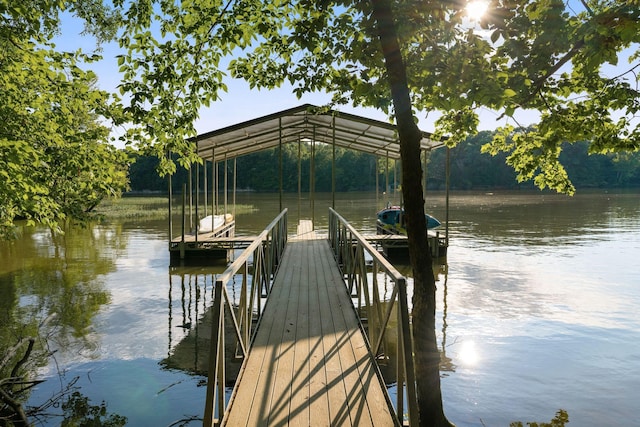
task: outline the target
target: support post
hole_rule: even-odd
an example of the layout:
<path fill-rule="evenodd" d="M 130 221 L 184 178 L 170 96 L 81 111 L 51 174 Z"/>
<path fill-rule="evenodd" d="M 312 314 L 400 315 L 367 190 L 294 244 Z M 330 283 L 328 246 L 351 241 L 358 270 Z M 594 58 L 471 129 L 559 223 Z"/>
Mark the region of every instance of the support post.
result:
<path fill-rule="evenodd" d="M 168 173 L 168 220 L 169 236 L 169 240 L 170 244 L 173 238 L 173 232 L 172 209 L 172 175 Z M 170 151 L 169 154 L 169 158 L 170 156 Z"/>
<path fill-rule="evenodd" d="M 219 179 L 218 162 L 216 162 L 215 165 L 215 180 L 216 184 L 215 195 L 215 210 L 214 214 L 218 214 L 219 210 L 219 183 Z"/>
<path fill-rule="evenodd" d="M 312 151 L 311 162 L 311 209 L 312 225 L 312 229 L 315 229 L 315 154 L 316 132 L 316 127 L 314 124 L 313 129 Z"/>
<path fill-rule="evenodd" d="M 204 184 L 203 182 L 204 190 L 203 188 L 204 204 L 203 202 L 204 210 L 204 217 L 208 216 L 207 215 L 208 203 L 207 197 L 208 189 L 207 168 L 207 162 L 206 158 L 203 162 L 203 176 Z"/>
<path fill-rule="evenodd" d="M 233 217 L 235 221 L 236 211 L 236 198 L 237 178 L 237 157 L 234 157 L 233 174 Z"/>
<path fill-rule="evenodd" d="M 223 405 L 218 407 L 219 418 L 221 419 L 224 412 L 224 391 L 220 393 L 220 387 L 216 387 L 224 378 L 218 377 L 220 363 L 224 367 L 224 357 L 220 357 L 221 355 L 219 349 L 223 345 L 224 327 L 223 318 L 224 318 L 222 297 L 222 283 L 214 282 L 214 295 L 212 319 L 212 323 L 217 326 L 212 327 L 212 331 L 209 350 L 209 355 L 208 374 L 206 396 L 203 426 L 212 427 L 215 421 L 214 417 L 215 411 L 216 396 L 220 401 L 220 394 L 222 394 Z"/>
<path fill-rule="evenodd" d="M 195 199 L 195 213 L 196 223 L 194 231 L 195 237 L 195 242 L 197 247 L 198 242 L 199 214 L 198 216 L 199 204 L 199 165 L 200 164 L 196 163 L 195 174 L 195 192 L 196 190 Z"/>
<path fill-rule="evenodd" d="M 332 174 L 332 208 L 334 209 L 336 208 L 335 204 L 336 178 L 335 166 L 336 154 L 336 133 L 335 120 L 335 116 L 332 116 Z"/>
<path fill-rule="evenodd" d="M 389 184 L 389 154 L 387 150 L 386 153 L 386 157 L 385 176 L 385 190 L 384 194 L 387 194 L 388 197 L 391 197 L 386 193 L 390 193 Z"/>
<path fill-rule="evenodd" d="M 279 150 L 278 154 L 279 158 L 279 212 L 282 212 L 283 206 L 283 161 L 282 138 L 282 118 L 280 117 L 278 118 L 279 126 L 279 140 L 278 144 Z"/>
<path fill-rule="evenodd" d="M 224 214 L 226 215 L 228 211 L 227 209 L 228 201 L 228 166 L 227 155 L 225 152 L 224 171 L 224 182 L 223 180 L 224 186 Z"/>
<path fill-rule="evenodd" d="M 378 163 L 378 156 L 375 156 L 375 160 L 374 158 L 375 164 L 374 170 L 375 178 L 375 184 L 376 204 L 376 210 L 380 208 L 379 199 L 379 184 Z"/>
<path fill-rule="evenodd" d="M 184 259 L 185 255 L 185 233 L 186 219 L 185 214 L 186 206 L 185 208 L 186 202 L 186 190 L 187 188 L 186 183 L 183 183 L 182 192 L 182 223 L 181 232 L 180 255 L 180 259 Z"/>
<path fill-rule="evenodd" d="M 213 216 L 217 213 L 215 208 L 216 204 L 216 177 L 215 173 L 216 169 L 216 155 L 215 148 L 211 147 L 211 228 L 213 228 Z"/>
<path fill-rule="evenodd" d="M 191 164 L 190 163 L 188 171 L 189 179 L 188 181 L 189 187 L 189 230 L 193 230 L 193 175 L 193 169 Z"/>
<path fill-rule="evenodd" d="M 423 157 L 423 175 L 424 173 L 423 181 L 424 179 L 423 186 L 423 200 L 424 198 L 426 204 L 427 196 L 427 184 L 428 180 L 427 173 L 427 168 L 428 152 L 426 149 L 422 151 Z"/>
<path fill-rule="evenodd" d="M 298 137 L 298 205 L 297 214 L 298 222 L 300 221 L 301 213 L 301 141 L 299 135 Z"/>
<path fill-rule="evenodd" d="M 447 248 L 449 245 L 449 202 L 450 180 L 450 149 L 447 145 L 446 152 L 446 165 L 445 169 L 446 179 L 446 202 L 445 223 L 445 244 Z"/>

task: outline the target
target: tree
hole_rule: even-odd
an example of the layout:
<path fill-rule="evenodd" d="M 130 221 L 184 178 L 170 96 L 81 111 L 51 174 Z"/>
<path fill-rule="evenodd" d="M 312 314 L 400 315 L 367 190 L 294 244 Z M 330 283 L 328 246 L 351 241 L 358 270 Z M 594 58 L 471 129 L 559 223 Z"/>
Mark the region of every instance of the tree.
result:
<path fill-rule="evenodd" d="M 517 130 L 512 126 L 504 126 L 497 137 L 484 150 L 493 154 L 502 151 L 509 153 L 507 160 L 518 173 L 518 180 L 532 179 L 541 188 L 548 187 L 571 194 L 575 191 L 563 167 L 558 160 L 564 143 L 589 141 L 589 153 L 604 153 L 626 151 L 637 151 L 640 147 L 640 132 L 636 118 L 640 105 L 637 74 L 640 36 L 638 29 L 640 14 L 639 0 L 623 1 L 600 0 L 596 1 L 581 1 L 582 12 L 558 0 L 542 2 L 525 2 L 488 16 L 483 24 L 491 33 L 491 41 L 504 41 L 499 45 L 494 43 L 494 56 L 503 55 L 508 58 L 510 67 L 504 93 L 508 97 L 504 114 L 509 115 L 519 108 L 540 111 L 540 120 L 536 125 L 526 130 Z M 627 67 L 618 64 L 624 60 L 629 60 Z"/>
<path fill-rule="evenodd" d="M 640 102 L 634 80 L 639 53 L 624 49 L 636 48 L 640 38 L 639 0 L 582 0 L 578 3 L 559 0 L 492 0 L 489 13 L 476 24 L 465 17 L 465 0 L 369 0 L 200 2 L 196 0 L 181 5 L 142 3 L 129 11 L 130 27 L 121 43 L 130 49 L 120 60 L 126 83 L 121 87 L 133 100 L 127 110 L 144 124 L 129 137 L 154 147 L 160 156 L 168 150 L 182 153 L 186 163 L 194 161 L 193 147 L 183 139 L 194 134 L 193 123 L 200 107 L 218 99 L 217 91 L 225 89 L 219 63 L 224 56 L 234 55 L 229 67 L 233 76 L 246 79 L 254 87 L 274 87 L 289 81 L 297 94 L 321 90 L 334 94 L 334 103 L 372 106 L 394 115 L 398 130 L 402 161 L 402 187 L 409 233 L 409 247 L 414 274 L 413 321 L 421 425 L 449 425 L 442 409 L 435 330 L 435 284 L 426 242 L 417 112 L 438 113 L 436 135 L 447 136 L 451 146 L 478 132 L 478 109 L 485 107 L 500 112 L 508 121 L 484 150 L 492 154 L 505 151 L 520 180 L 533 179 L 536 185 L 570 193 L 575 190 L 559 160 L 562 142 L 589 141 L 591 151 L 637 150 L 640 146 L 636 117 Z M 530 111 L 539 112 L 538 123 L 528 128 L 517 127 L 521 113 Z M 632 62 L 627 68 L 607 74 L 605 64 L 617 65 L 623 50 Z M 149 30 L 151 21 L 161 29 L 158 41 Z M 167 161 L 165 170 L 170 172 L 173 165 Z"/>
<path fill-rule="evenodd" d="M 99 2 L 45 2 L 19 3 L 1 1 L 0 9 L 0 149 L 0 236 L 10 233 L 15 218 L 26 218 L 30 224 L 41 223 L 57 229 L 59 222 L 68 218 L 80 219 L 103 198 L 119 194 L 126 186 L 126 174 L 127 156 L 108 143 L 110 130 L 103 123 L 106 119 L 116 117 L 119 109 L 110 107 L 111 97 L 107 92 L 96 89 L 96 74 L 83 70 L 78 64 L 92 62 L 99 57 L 79 52 L 58 52 L 51 42 L 59 23 L 58 14 L 68 5 L 77 15 L 91 17 L 91 26 L 86 30 L 96 32 L 101 25 L 110 25 L 97 35 L 99 39 L 114 36 L 112 22 Z"/>

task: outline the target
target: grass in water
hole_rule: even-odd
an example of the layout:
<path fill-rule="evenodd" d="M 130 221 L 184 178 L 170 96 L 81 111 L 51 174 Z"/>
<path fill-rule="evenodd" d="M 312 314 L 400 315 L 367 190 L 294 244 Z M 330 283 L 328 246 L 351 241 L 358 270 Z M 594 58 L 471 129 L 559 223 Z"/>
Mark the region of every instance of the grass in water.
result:
<path fill-rule="evenodd" d="M 95 214 L 107 219 L 146 218 L 162 218 L 167 217 L 168 211 L 168 197 L 124 197 L 117 199 L 112 199 L 104 200 L 94 211 Z M 235 216 L 252 212 L 256 210 L 253 205 L 235 205 Z M 172 207 L 172 213 L 180 215 L 182 208 L 181 204 L 174 203 Z M 199 211 L 202 215 L 205 212 L 204 205 L 199 205 Z M 232 213 L 234 207 L 227 207 Z M 210 205 L 206 211 L 209 212 Z M 218 208 L 223 210 L 223 207 Z"/>

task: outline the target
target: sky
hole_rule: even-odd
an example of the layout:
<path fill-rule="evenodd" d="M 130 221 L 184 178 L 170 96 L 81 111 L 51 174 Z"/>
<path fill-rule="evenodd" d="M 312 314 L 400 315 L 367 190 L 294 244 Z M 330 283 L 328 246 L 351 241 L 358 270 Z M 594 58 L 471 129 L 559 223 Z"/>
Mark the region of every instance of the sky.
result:
<path fill-rule="evenodd" d="M 200 113 L 200 118 L 196 121 L 195 126 L 198 133 L 204 133 L 304 104 L 324 105 L 330 102 L 330 95 L 323 93 L 306 94 L 299 100 L 289 86 L 273 90 L 250 89 L 248 84 L 241 80 L 228 78 L 226 82 L 229 91 L 219 93 L 221 100 L 211 104 L 209 108 L 203 108 Z M 104 90 L 116 92 L 120 79 L 116 56 L 120 52 L 116 42 L 103 46 L 103 60 L 97 64 L 92 64 L 91 68 L 98 74 L 98 86 Z M 59 50 L 74 50 L 80 48 L 89 53 L 96 48 L 93 37 L 79 35 L 82 30 L 82 22 L 65 14 L 63 18 L 62 31 L 55 41 Z M 505 123 L 506 118 L 498 121 L 499 113 L 486 109 L 482 109 L 478 111 L 480 118 L 480 130 L 492 130 Z M 337 110 L 387 122 L 388 118 L 383 112 L 371 108 L 340 106 Z M 422 131 L 433 132 L 436 115 L 423 113 L 418 115 L 419 125 Z M 539 114 L 520 110 L 517 117 L 519 124 L 526 125 L 536 121 Z M 116 129 L 113 134 L 123 133 Z"/>
<path fill-rule="evenodd" d="M 199 119 L 194 125 L 199 134 L 215 130 L 304 104 L 325 105 L 330 102 L 331 96 L 325 93 L 304 94 L 299 100 L 289 85 L 274 90 L 252 89 L 242 80 L 228 78 L 226 82 L 229 91 L 219 93 L 220 100 L 201 110 Z M 80 35 L 83 28 L 81 21 L 65 13 L 63 17 L 61 34 L 54 40 L 58 50 L 72 50 L 81 49 L 88 54 L 97 48 L 93 37 Z M 116 56 L 120 51 L 117 43 L 110 43 L 102 46 L 103 61 L 89 65 L 98 76 L 98 85 L 100 89 L 116 93 L 120 80 Z M 380 110 L 346 105 L 335 108 L 340 111 L 383 121 L 389 121 L 388 116 Z M 480 130 L 492 130 L 505 121 L 497 123 L 498 113 L 486 109 L 479 111 L 481 119 Z M 437 115 L 423 113 L 418 116 L 420 129 L 432 133 Z M 115 128 L 113 134 L 116 136 L 124 132 Z"/>

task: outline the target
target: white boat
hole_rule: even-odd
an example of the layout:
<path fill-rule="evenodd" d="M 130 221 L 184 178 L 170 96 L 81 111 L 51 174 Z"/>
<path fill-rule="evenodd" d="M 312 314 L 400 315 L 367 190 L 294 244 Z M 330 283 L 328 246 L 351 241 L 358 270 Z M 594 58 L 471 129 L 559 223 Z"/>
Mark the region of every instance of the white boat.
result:
<path fill-rule="evenodd" d="M 200 234 L 206 233 L 210 233 L 214 231 L 233 220 L 233 215 L 229 214 L 225 214 L 221 215 L 209 215 L 203 218 L 199 221 L 198 232 Z"/>

